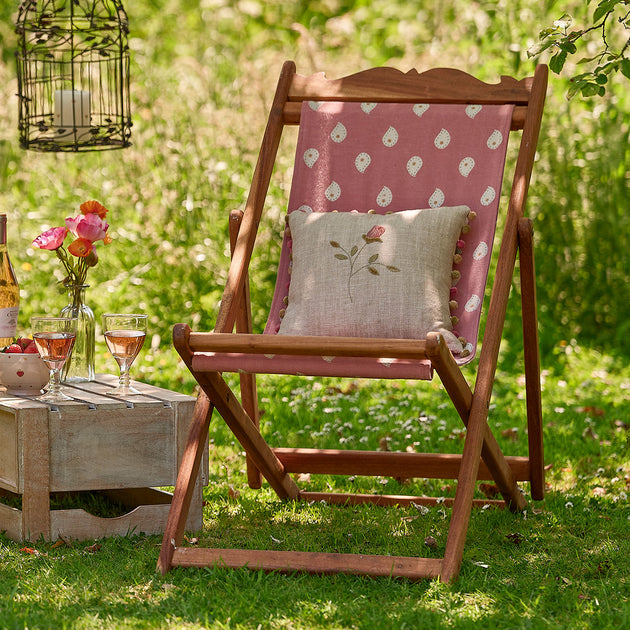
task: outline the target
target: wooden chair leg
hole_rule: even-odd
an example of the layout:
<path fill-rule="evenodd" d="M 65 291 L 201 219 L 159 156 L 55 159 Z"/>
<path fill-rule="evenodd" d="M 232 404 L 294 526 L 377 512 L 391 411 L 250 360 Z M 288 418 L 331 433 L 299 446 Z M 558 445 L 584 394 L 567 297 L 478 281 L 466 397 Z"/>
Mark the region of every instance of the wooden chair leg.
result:
<path fill-rule="evenodd" d="M 259 428 L 259 416 L 256 380 L 254 374 L 241 374 L 240 379 L 241 399 L 243 407 L 257 429 Z M 263 478 L 261 472 L 254 464 L 250 456 L 246 456 L 247 472 L 248 484 L 250 488 L 257 489 L 261 488 Z"/>
<path fill-rule="evenodd" d="M 478 409 L 471 413 L 470 420 L 467 431 L 455 498 L 452 511 L 444 557 L 440 577 L 441 581 L 449 583 L 458 576 L 462 562 L 465 544 L 471 513 L 478 469 L 483 441 L 485 419 Z"/>
<path fill-rule="evenodd" d="M 487 424 L 487 412 L 488 406 L 482 392 L 475 393 L 468 420 L 466 436 L 453 507 L 440 579 L 447 583 L 457 577 L 461 565 L 472 508 L 480 460 L 481 457 L 492 472 L 496 483 L 508 506 L 513 510 L 522 510 L 526 504 L 525 500 L 503 455 L 499 448 Z"/>
<path fill-rule="evenodd" d="M 213 408 L 203 391 L 198 398 L 194 410 L 186 446 L 182 457 L 163 538 L 162 545 L 157 567 L 163 575 L 171 569 L 174 550 L 181 544 L 193 494 L 206 443 L 208 439 L 208 430 Z"/>
<path fill-rule="evenodd" d="M 522 218 L 519 223 L 519 249 L 522 304 L 522 318 L 524 345 L 524 358 L 526 382 L 526 400 L 527 408 L 531 495 L 534 500 L 542 500 L 544 496 L 544 465 L 540 368 L 539 340 L 538 335 L 536 293 L 532 219 Z"/>
<path fill-rule="evenodd" d="M 242 405 L 257 429 L 259 426 L 259 415 L 257 389 L 255 376 L 251 374 L 241 374 L 240 379 L 240 388 Z M 237 333 L 251 333 L 253 329 L 248 274 L 245 279 L 243 290 L 237 309 L 235 324 Z M 231 250 L 233 254 L 244 213 L 238 209 L 230 213 L 229 224 L 229 230 Z M 246 454 L 246 461 L 248 484 L 253 489 L 261 489 L 263 476 L 254 464 L 250 456 Z"/>
<path fill-rule="evenodd" d="M 428 338 L 428 352 L 444 386 L 447 391 L 468 431 L 471 429 L 470 424 L 474 401 L 480 397 L 487 402 L 481 407 L 485 410 L 483 419 L 478 422 L 483 423 L 481 455 L 506 503 L 511 510 L 519 510 L 524 509 L 526 503 L 510 466 L 487 423 L 487 411 L 491 393 L 491 386 L 492 380 L 483 379 L 479 382 L 474 397 L 466 380 L 456 364 L 443 338 L 431 333 Z"/>
<path fill-rule="evenodd" d="M 487 423 L 487 412 L 492 389 L 492 378 L 478 379 L 474 396 L 465 379 L 456 365 L 443 339 L 435 335 L 428 335 L 428 351 L 442 381 L 467 429 L 463 453 L 459 471 L 457 490 L 454 502 L 446 548 L 440 575 L 442 581 L 449 582 L 457 577 L 461 565 L 472 507 L 480 460 L 481 457 L 489 469 L 499 489 L 510 509 L 524 509 L 525 501 L 512 472 Z"/>

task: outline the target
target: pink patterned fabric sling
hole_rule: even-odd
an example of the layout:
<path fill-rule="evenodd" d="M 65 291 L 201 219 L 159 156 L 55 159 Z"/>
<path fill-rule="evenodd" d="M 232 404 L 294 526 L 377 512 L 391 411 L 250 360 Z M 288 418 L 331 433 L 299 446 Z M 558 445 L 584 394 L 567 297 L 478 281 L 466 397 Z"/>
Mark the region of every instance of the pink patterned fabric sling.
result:
<path fill-rule="evenodd" d="M 453 352 L 457 362 L 463 364 L 471 360 L 476 352 L 479 323 L 495 230 L 513 106 L 377 103 L 304 102 L 302 106 L 301 120 L 288 213 L 357 212 L 380 216 L 417 209 L 439 210 L 464 205 L 470 209 L 472 218 L 457 241 L 453 254 L 452 285 L 449 297 L 453 334 L 462 340 L 463 352 Z M 233 354 L 208 354 L 203 363 L 210 361 L 217 371 L 255 372 L 389 378 L 410 378 L 429 379 L 432 375 L 429 362 L 325 357 L 258 356 Z M 291 280 L 292 250 L 291 234 L 287 228 L 284 239 L 276 286 L 265 334 L 277 334 L 287 311 Z"/>

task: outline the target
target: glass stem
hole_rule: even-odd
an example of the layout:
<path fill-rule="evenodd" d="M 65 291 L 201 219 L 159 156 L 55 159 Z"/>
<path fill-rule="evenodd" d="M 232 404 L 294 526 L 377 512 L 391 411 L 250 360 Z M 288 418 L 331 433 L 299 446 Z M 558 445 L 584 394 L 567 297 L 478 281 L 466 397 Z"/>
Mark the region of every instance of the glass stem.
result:
<path fill-rule="evenodd" d="M 119 386 L 125 390 L 129 389 L 130 381 L 130 366 L 126 361 L 122 367 L 121 365 L 119 381 Z"/>
<path fill-rule="evenodd" d="M 47 392 L 49 394 L 57 394 L 61 391 L 60 374 L 60 369 L 50 369 L 50 375 L 49 386 Z"/>

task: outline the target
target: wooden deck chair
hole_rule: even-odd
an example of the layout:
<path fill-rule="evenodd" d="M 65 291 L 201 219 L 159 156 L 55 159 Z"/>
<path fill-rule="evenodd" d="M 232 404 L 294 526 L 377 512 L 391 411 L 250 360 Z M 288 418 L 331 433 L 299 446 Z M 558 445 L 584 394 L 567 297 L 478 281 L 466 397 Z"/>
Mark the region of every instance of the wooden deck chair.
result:
<path fill-rule="evenodd" d="M 547 67 L 537 66 L 534 76 L 519 80 L 504 76 L 498 84 L 486 84 L 459 70 L 436 69 L 421 73 L 380 67 L 330 81 L 322 74 L 299 76 L 292 61 L 282 68 L 246 207 L 230 215 L 232 261 L 214 332 L 194 332 L 184 323 L 174 327 L 174 345 L 201 387 L 157 566 L 164 573 L 176 566 L 219 566 L 322 574 L 340 572 L 371 575 L 453 580 L 460 570 L 477 479 L 493 480 L 510 510 L 522 510 L 527 502 L 517 482 L 528 481 L 533 499 L 543 498 L 544 484 L 539 362 L 531 220 L 523 216 L 545 99 Z M 259 488 L 262 476 L 282 499 L 389 505 L 436 502 L 431 498 L 306 492 L 298 488 L 293 475 L 301 472 L 356 475 L 457 479 L 444 558 L 433 558 L 264 550 L 217 549 L 181 547 L 185 522 L 213 408 L 223 417 L 249 457 L 249 485 Z M 271 448 L 259 433 L 255 373 L 326 375 L 378 378 L 430 379 L 435 370 L 467 429 L 462 455 Z M 252 334 L 248 267 L 284 125 L 300 125 L 288 215 L 275 292 L 265 334 Z M 517 253 L 519 257 L 527 402 L 529 457 L 504 457 L 486 421 Z M 470 387 L 460 367 L 475 356 L 481 308 L 496 225 L 508 137 L 522 129 L 474 387 Z M 241 400 L 228 388 L 221 372 L 240 372 Z"/>

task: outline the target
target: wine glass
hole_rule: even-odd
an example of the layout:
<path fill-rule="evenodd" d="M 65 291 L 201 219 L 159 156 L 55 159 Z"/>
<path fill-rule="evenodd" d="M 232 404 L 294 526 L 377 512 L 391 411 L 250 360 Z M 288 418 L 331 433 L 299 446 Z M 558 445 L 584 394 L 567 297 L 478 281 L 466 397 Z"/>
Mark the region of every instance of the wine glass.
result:
<path fill-rule="evenodd" d="M 71 352 L 75 342 L 77 326 L 77 319 L 70 317 L 38 317 L 31 317 L 33 338 L 40 356 L 50 371 L 50 380 L 45 393 L 37 399 L 44 402 L 58 402 L 74 400 L 61 391 L 60 374 L 62 368 Z"/>
<path fill-rule="evenodd" d="M 142 393 L 130 385 L 129 369 L 143 345 L 147 331 L 147 322 L 148 316 L 144 314 L 104 314 L 103 319 L 103 327 L 106 344 L 120 367 L 119 385 L 109 393 L 122 396 Z"/>

